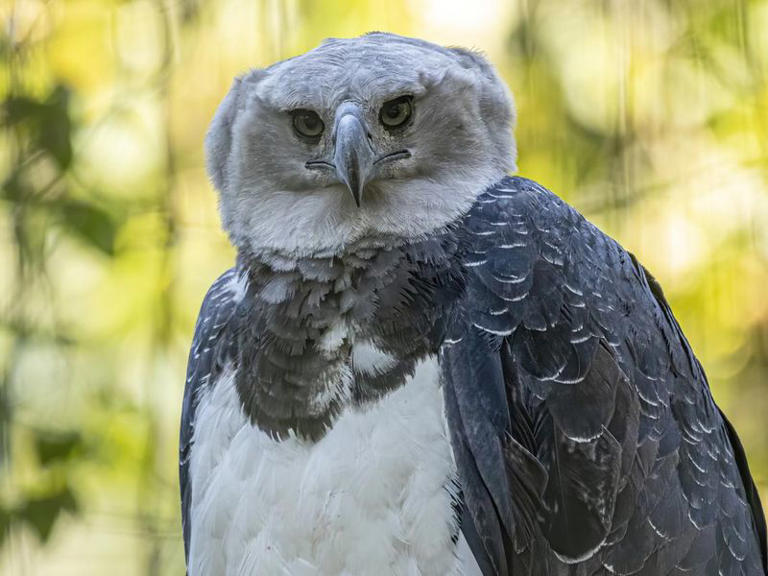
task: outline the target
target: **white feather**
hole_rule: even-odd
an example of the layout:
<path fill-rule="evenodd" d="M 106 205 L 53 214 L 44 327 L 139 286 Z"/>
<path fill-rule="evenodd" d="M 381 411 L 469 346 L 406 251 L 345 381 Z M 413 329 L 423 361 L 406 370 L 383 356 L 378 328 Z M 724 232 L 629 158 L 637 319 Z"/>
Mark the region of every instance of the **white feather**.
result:
<path fill-rule="evenodd" d="M 397 365 L 397 360 L 391 355 L 379 349 L 370 342 L 356 342 L 352 349 L 352 362 L 355 372 L 372 376 L 383 374 L 389 371 Z"/>
<path fill-rule="evenodd" d="M 250 424 L 242 412 L 234 384 L 234 373 L 229 369 L 200 401 L 191 458 L 192 482 L 190 576 L 213 575 L 353 575 L 440 576 L 479 573 L 465 543 L 457 547 L 450 538 L 457 528 L 452 506 L 456 469 L 446 430 L 437 362 L 433 357 L 420 362 L 413 377 L 402 387 L 366 408 L 346 408 L 323 439 L 313 444 L 294 437 L 277 442 Z"/>

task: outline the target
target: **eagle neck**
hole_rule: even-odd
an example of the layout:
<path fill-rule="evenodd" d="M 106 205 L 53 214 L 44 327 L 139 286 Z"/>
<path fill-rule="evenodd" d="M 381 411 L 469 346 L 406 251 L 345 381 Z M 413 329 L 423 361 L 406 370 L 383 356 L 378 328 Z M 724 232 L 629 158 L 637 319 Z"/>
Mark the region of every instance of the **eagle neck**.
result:
<path fill-rule="evenodd" d="M 439 235 L 404 244 L 372 242 L 358 244 L 342 254 L 296 258 L 275 254 L 252 255 L 241 251 L 238 257 L 238 277 L 246 282 L 236 315 L 238 348 L 236 385 L 243 407 L 253 424 L 281 439 L 294 433 L 312 440 L 322 438 L 344 408 L 373 401 L 402 385 L 420 359 L 438 350 L 453 305 L 464 287 L 456 256 L 457 243 L 450 230 Z M 361 370 L 353 358 L 362 345 L 388 359 L 385 370 Z"/>

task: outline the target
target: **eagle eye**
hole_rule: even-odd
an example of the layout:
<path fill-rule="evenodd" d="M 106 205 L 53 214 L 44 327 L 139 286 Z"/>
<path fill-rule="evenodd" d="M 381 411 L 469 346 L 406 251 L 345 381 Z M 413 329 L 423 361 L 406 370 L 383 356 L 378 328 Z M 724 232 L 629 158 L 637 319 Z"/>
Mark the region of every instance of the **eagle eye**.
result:
<path fill-rule="evenodd" d="M 296 133 L 301 137 L 312 140 L 318 140 L 322 134 L 324 129 L 324 124 L 318 114 L 311 110 L 299 109 L 291 112 L 293 127 Z"/>
<path fill-rule="evenodd" d="M 379 116 L 380 121 L 385 128 L 390 129 L 401 127 L 406 124 L 411 117 L 413 108 L 412 103 L 412 96 L 405 95 L 386 102 L 383 105 L 380 111 Z"/>

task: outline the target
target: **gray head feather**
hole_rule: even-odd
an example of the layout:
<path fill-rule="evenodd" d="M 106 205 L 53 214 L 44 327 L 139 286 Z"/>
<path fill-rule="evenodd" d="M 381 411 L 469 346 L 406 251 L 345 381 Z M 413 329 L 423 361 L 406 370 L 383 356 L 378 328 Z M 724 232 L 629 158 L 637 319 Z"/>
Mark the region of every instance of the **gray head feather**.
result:
<path fill-rule="evenodd" d="M 384 33 L 372 33 L 355 39 L 329 39 L 310 52 L 249 73 L 236 80 L 215 115 L 206 139 L 207 167 L 219 194 L 223 226 L 238 249 L 254 255 L 280 255 L 292 257 L 341 254 L 364 240 L 391 244 L 419 238 L 444 227 L 467 211 L 480 191 L 514 169 L 515 155 L 511 129 L 515 114 L 508 90 L 485 59 L 477 53 Z M 399 97 L 412 98 L 412 117 L 396 130 L 381 124 L 381 106 Z M 308 139 L 298 134 L 293 120 L 296 109 L 315 112 L 325 127 L 319 136 Z M 362 196 L 357 207 L 352 187 Z"/>

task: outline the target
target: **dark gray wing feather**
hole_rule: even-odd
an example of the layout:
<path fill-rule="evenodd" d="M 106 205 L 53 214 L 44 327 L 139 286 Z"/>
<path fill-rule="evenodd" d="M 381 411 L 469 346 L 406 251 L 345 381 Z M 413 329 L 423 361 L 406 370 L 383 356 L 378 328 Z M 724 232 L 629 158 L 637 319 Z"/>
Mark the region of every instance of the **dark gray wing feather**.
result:
<path fill-rule="evenodd" d="M 733 449 L 735 457 L 746 492 L 747 500 L 753 512 L 758 511 L 762 511 L 762 505 L 760 499 L 758 490 L 752 478 L 744 449 L 731 423 L 721 411 L 720 413 Z M 766 568 L 768 571 L 768 551 L 766 547 L 768 546 L 768 539 L 765 518 L 762 514 L 753 513 L 753 517 L 758 535 L 762 556 L 765 562 Z"/>
<path fill-rule="evenodd" d="M 180 434 L 179 463 L 182 520 L 185 556 L 188 560 L 191 524 L 190 513 L 192 482 L 189 472 L 196 408 L 202 389 L 213 384 L 227 362 L 233 360 L 236 355 L 234 334 L 228 328 L 236 307 L 233 290 L 233 282 L 236 277 L 236 269 L 232 268 L 216 280 L 204 298 L 197 321 L 188 361 L 185 389 L 182 407 Z"/>
<path fill-rule="evenodd" d="M 466 272 L 466 288 L 441 351 L 447 415 L 464 497 L 463 525 L 470 544 L 486 574 L 720 574 L 724 576 L 764 574 L 764 519 L 738 439 L 715 405 L 702 370 L 653 278 L 624 250 L 549 191 L 523 178 L 507 178 L 481 195 L 463 222 L 460 245 Z"/>

